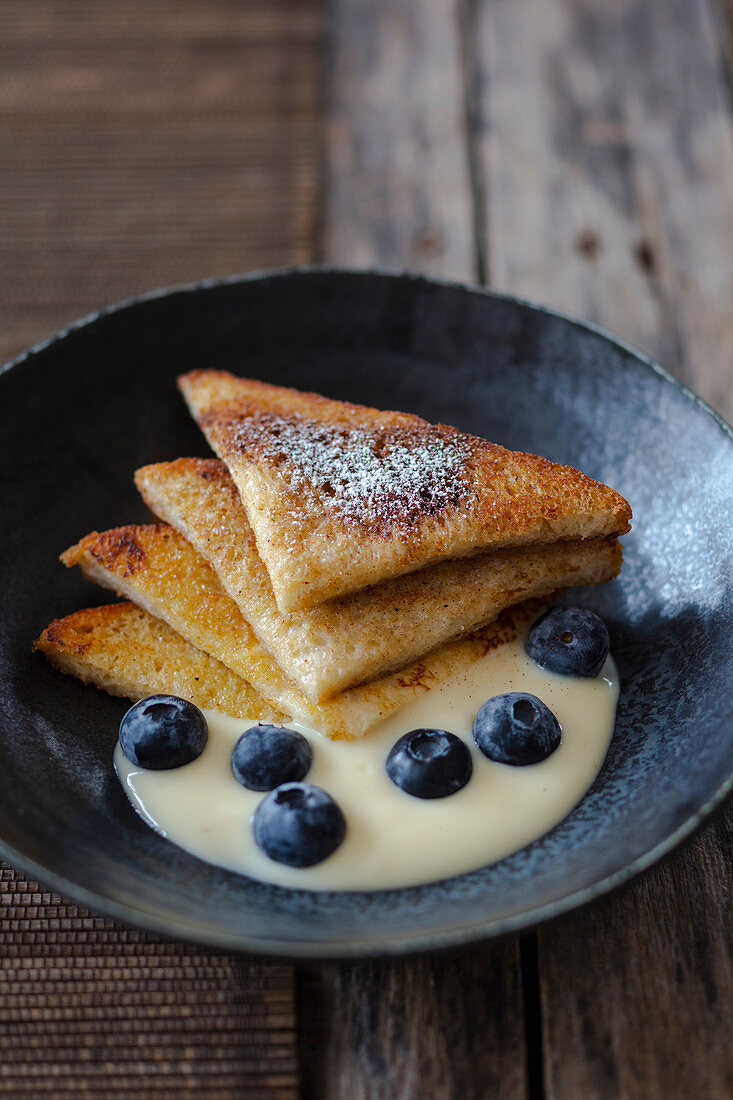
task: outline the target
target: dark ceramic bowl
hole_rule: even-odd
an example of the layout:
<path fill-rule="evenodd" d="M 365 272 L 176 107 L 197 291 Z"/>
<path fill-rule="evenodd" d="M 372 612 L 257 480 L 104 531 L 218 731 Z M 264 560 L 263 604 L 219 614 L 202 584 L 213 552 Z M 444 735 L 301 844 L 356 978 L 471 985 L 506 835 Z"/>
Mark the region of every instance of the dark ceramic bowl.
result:
<path fill-rule="evenodd" d="M 733 445 L 731 430 L 690 393 L 638 353 L 584 324 L 520 302 L 477 290 L 410 277 L 311 270 L 239 278 L 154 294 L 93 316 L 19 358 L 0 375 L 2 615 L 0 665 L 4 735 L 0 747 L 0 850 L 9 861 L 68 896 L 120 919 L 175 936 L 257 953 L 319 957 L 392 954 L 461 944 L 520 930 L 598 896 L 654 862 L 691 832 L 730 790 L 733 764 Z M 130 477 L 139 465 L 208 450 L 175 391 L 174 377 L 194 367 L 214 367 L 380 407 L 412 411 L 520 449 L 574 465 L 619 489 L 631 502 L 635 518 L 619 580 L 578 597 L 605 616 L 623 682 L 616 733 L 600 778 L 576 810 L 548 835 L 499 864 L 431 886 L 370 894 L 315 894 L 266 886 L 207 865 L 158 837 L 133 813 L 112 771 L 111 756 L 124 703 L 57 673 L 31 651 L 32 640 L 52 618 L 110 598 L 58 563 L 57 554 L 87 531 L 147 519 Z"/>

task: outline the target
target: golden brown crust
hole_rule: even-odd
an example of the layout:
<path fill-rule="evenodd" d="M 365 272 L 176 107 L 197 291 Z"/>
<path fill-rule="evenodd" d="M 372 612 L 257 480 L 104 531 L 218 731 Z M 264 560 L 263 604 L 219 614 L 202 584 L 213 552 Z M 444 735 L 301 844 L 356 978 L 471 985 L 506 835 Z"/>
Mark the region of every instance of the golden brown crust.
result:
<path fill-rule="evenodd" d="M 246 681 L 208 654 L 191 645 L 166 624 L 130 602 L 80 611 L 50 624 L 33 646 L 58 669 L 114 694 L 136 699 L 159 693 L 176 694 L 200 706 L 255 720 L 282 722 L 286 716 L 263 700 Z M 546 601 L 529 601 L 512 609 L 496 623 L 477 633 L 445 645 L 401 673 L 389 675 L 346 693 L 321 711 L 320 730 L 335 739 L 351 739 L 361 735 L 430 688 L 432 684 L 460 674 L 495 645 L 510 640 Z"/>
<path fill-rule="evenodd" d="M 196 371 L 179 378 L 180 389 L 212 446 L 229 467 L 244 504 L 281 611 L 296 611 L 447 558 L 471 555 L 484 550 L 538 542 L 616 536 L 628 529 L 631 509 L 619 494 L 572 468 L 532 455 L 512 451 L 444 425 L 434 425 L 409 414 L 371 409 L 213 371 Z"/>
<path fill-rule="evenodd" d="M 55 668 L 116 695 L 136 699 L 159 693 L 179 695 L 204 708 L 216 709 L 232 716 L 264 721 L 283 721 L 285 716 L 259 696 L 251 686 L 219 662 L 189 644 L 166 625 L 131 603 L 119 603 L 80 611 L 50 623 L 34 644 L 34 650 L 42 653 Z"/>
<path fill-rule="evenodd" d="M 113 628 L 120 615 L 120 609 L 132 606 L 127 604 L 116 604 L 95 608 L 82 610 L 64 618 L 53 620 L 33 644 L 33 649 L 47 654 L 62 648 L 71 653 L 81 656 L 88 651 L 93 644 L 93 633 L 96 628 Z"/>
<path fill-rule="evenodd" d="M 141 527 L 129 525 L 109 530 L 102 533 L 92 532 L 60 555 L 60 560 L 68 567 L 79 563 L 87 552 L 91 554 L 99 564 L 108 569 L 119 573 L 121 577 L 129 578 L 146 566 L 146 554 L 140 538 Z M 163 525 L 155 525 L 165 538 Z"/>
<path fill-rule="evenodd" d="M 78 565 L 89 579 L 133 601 L 155 617 L 164 621 L 191 645 L 210 654 L 248 682 L 275 706 L 290 713 L 304 702 L 295 687 L 287 681 L 271 657 L 261 646 L 236 605 L 222 589 L 212 568 L 177 531 L 163 523 L 123 527 L 89 535 L 61 556 L 67 566 Z"/>
<path fill-rule="evenodd" d="M 267 572 L 257 552 L 254 537 L 235 486 L 224 465 L 217 460 L 182 459 L 141 468 L 134 479 L 149 508 L 180 531 L 213 568 L 219 580 L 265 647 L 311 702 L 320 703 L 336 693 L 409 663 L 458 634 L 492 620 L 505 606 L 570 585 L 603 583 L 617 573 L 622 555 L 617 543 L 594 540 L 504 550 L 457 561 L 444 562 L 304 611 L 284 615 L 279 613 Z"/>
<path fill-rule="evenodd" d="M 83 539 L 66 557 L 69 564 L 78 564 L 88 577 L 133 601 L 197 651 L 206 654 L 253 686 L 269 703 L 332 738 L 360 737 L 384 717 L 403 706 L 428 685 L 428 671 L 437 676 L 472 662 L 484 652 L 483 634 L 444 646 L 406 669 L 339 694 L 319 705 L 313 705 L 282 672 L 279 666 L 259 644 L 235 603 L 221 588 L 211 567 L 179 533 L 159 525 L 122 528 L 124 539 L 117 538 L 117 532 L 106 532 Z M 134 555 L 139 564 L 133 576 L 126 574 L 126 554 L 110 559 L 111 570 L 100 563 L 106 548 L 134 540 L 142 553 Z"/>

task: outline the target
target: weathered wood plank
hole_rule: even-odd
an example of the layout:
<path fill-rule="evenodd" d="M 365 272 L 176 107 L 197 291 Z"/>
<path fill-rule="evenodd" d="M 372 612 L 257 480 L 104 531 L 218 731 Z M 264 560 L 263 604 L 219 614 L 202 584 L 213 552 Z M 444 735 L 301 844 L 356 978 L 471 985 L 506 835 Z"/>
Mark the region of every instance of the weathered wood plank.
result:
<path fill-rule="evenodd" d="M 478 159 L 484 177 L 486 252 L 493 285 L 594 319 L 650 350 L 730 418 L 733 407 L 733 132 L 714 11 L 702 1 L 522 0 L 511 5 L 481 0 L 473 8 L 477 81 Z M 635 886 L 540 932 L 539 945 L 546 1088 L 549 1097 L 724 1097 L 733 1091 L 730 1033 L 733 996 L 729 853 L 731 813 Z"/>
<path fill-rule="evenodd" d="M 475 250 L 457 0 L 336 0 L 332 8 L 331 53 L 326 100 L 327 140 L 325 172 L 324 257 L 329 261 L 346 265 L 406 268 L 461 279 L 473 276 Z"/>
<path fill-rule="evenodd" d="M 511 5 L 478 0 L 475 36 L 480 52 L 480 149 L 486 176 L 486 249 L 493 285 L 596 320 L 653 354 L 732 418 L 733 276 L 729 247 L 733 236 L 733 144 L 718 33 L 704 0 L 656 0 L 616 3 L 611 0 L 523 0 Z"/>
<path fill-rule="evenodd" d="M 541 932 L 539 940 L 548 1100 L 584 1100 L 589 1097 L 726 1100 L 733 1095 L 733 1055 L 730 1036 L 733 1025 L 733 915 L 730 902 L 730 854 L 733 843 L 733 814 L 725 814 L 684 850 L 631 887 Z"/>
<path fill-rule="evenodd" d="M 463 280 L 477 277 L 458 4 L 435 0 L 336 0 L 333 9 L 331 59 L 328 73 L 323 259 L 338 264 L 406 268 Z M 448 1097 L 517 1099 L 527 1094 L 519 950 L 516 942 L 459 956 L 299 970 L 298 1018 L 305 1093 L 318 1098 L 401 1098 Z"/>
<path fill-rule="evenodd" d="M 521 1050 L 521 987 L 514 948 L 483 949 L 464 956 L 351 965 L 298 972 L 298 1010 L 303 1086 L 307 1096 L 350 1100 L 448 1098 L 459 1100 L 501 1100 L 525 1096 L 525 1068 Z"/>

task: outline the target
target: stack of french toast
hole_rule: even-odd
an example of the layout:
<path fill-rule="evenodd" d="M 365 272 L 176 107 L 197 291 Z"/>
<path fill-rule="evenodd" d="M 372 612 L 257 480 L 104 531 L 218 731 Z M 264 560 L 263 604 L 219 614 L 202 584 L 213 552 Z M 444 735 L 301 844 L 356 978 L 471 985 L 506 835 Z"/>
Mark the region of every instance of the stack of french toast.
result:
<path fill-rule="evenodd" d="M 135 699 L 164 692 L 243 719 L 277 722 L 292 719 L 333 738 L 357 737 L 429 688 L 468 667 L 500 639 L 507 609 L 575 585 L 599 584 L 616 576 L 622 560 L 618 537 L 628 530 L 631 510 L 619 493 L 573 469 L 398 412 L 384 412 L 206 369 L 179 378 L 180 391 L 218 458 L 185 458 L 143 467 L 134 474 L 138 491 L 159 522 L 90 533 L 62 555 L 62 561 L 127 601 L 81 611 L 49 624 L 35 645 L 56 667 L 115 694 Z"/>

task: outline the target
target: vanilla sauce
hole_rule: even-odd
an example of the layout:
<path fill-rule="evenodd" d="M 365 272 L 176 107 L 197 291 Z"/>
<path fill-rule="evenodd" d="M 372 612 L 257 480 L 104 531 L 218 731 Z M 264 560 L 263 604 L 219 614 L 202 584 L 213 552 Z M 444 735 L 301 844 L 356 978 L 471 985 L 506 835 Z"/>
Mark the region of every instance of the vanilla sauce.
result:
<path fill-rule="evenodd" d="M 304 781 L 324 788 L 340 806 L 347 820 L 347 833 L 341 846 L 324 862 L 308 868 L 290 868 L 270 860 L 256 847 L 250 819 L 265 794 L 244 789 L 231 774 L 231 752 L 240 734 L 255 722 L 206 711 L 210 737 L 202 756 L 188 765 L 168 771 L 148 771 L 128 762 L 117 743 L 114 764 L 128 797 L 149 825 L 176 844 L 204 860 L 266 882 L 312 890 L 374 890 L 437 881 L 493 863 L 543 835 L 567 815 L 591 786 L 606 755 L 613 731 L 618 693 L 618 676 L 611 656 L 595 679 L 570 678 L 543 671 L 524 654 L 523 637 L 492 650 L 451 681 L 436 685 L 360 739 L 335 742 L 298 723 L 287 723 L 310 740 L 314 761 Z M 562 728 L 561 745 L 542 763 L 520 767 L 491 762 L 477 749 L 472 736 L 473 719 L 481 704 L 491 696 L 508 691 L 528 691 L 542 699 L 556 715 Z M 425 800 L 408 795 L 391 782 L 384 769 L 387 754 L 400 735 L 417 728 L 441 728 L 461 736 L 472 750 L 473 776 L 463 790 L 444 798 Z"/>

